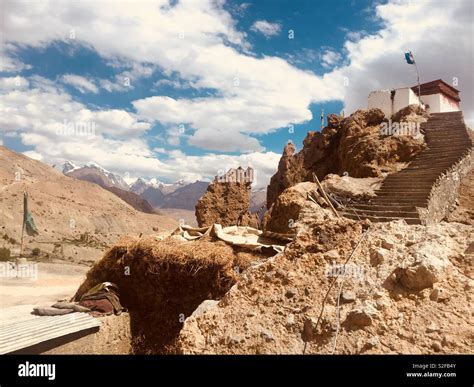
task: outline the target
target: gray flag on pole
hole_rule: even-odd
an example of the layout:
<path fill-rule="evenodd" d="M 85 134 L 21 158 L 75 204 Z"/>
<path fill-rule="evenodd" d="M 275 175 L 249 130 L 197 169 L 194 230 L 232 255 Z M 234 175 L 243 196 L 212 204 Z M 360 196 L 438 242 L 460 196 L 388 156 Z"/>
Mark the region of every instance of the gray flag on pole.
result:
<path fill-rule="evenodd" d="M 28 209 L 28 193 L 24 191 L 24 211 L 23 222 L 23 226 L 29 236 L 34 236 L 38 235 L 38 231 L 33 218 L 31 214 Z"/>

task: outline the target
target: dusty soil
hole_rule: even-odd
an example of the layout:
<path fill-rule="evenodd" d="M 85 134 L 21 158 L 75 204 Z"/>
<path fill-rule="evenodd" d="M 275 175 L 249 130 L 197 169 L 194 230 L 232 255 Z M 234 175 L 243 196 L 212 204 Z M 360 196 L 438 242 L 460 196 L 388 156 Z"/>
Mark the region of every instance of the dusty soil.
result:
<path fill-rule="evenodd" d="M 187 319 L 178 339 L 179 350 L 184 353 L 253 354 L 278 353 L 302 354 L 306 346 L 306 353 L 333 353 L 346 354 L 369 353 L 471 353 L 474 324 L 472 302 L 474 286 L 471 254 L 468 249 L 474 239 L 471 226 L 455 223 L 443 223 L 428 227 L 407 225 L 403 222 L 373 224 L 346 266 L 346 275 L 337 277 L 341 269 L 369 223 L 356 223 L 346 220 L 324 220 L 320 218 L 299 226 L 298 239 L 289 246 L 287 251 L 258 266 L 249 268 L 219 303 L 202 314 Z"/>
<path fill-rule="evenodd" d="M 32 305 L 50 305 L 60 299 L 72 297 L 79 286 L 85 278 L 88 267 L 84 265 L 69 264 L 63 263 L 37 263 L 32 261 L 28 261 L 29 264 L 37 264 L 37 278 L 14 278 L 0 277 L 0 309 L 11 306 L 31 304 Z M 2 265 L 6 263 L 1 262 Z"/>

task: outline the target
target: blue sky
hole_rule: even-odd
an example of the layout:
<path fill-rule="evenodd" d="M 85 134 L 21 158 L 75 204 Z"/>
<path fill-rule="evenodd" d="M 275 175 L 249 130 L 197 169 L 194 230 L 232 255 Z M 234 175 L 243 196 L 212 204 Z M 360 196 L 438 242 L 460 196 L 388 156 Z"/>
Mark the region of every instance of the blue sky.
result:
<path fill-rule="evenodd" d="M 308 130 L 319 130 L 321 108 L 327 113 L 338 113 L 344 109 L 346 115 L 366 105 L 366 96 L 371 89 L 405 86 L 414 82 L 413 73 L 403 61 L 403 50 L 411 48 L 424 68 L 425 80 L 460 76 L 466 87 L 473 81 L 463 66 L 454 64 L 442 69 L 432 64 L 432 58 L 451 49 L 447 44 L 464 27 L 468 33 L 472 25 L 462 17 L 473 13 L 470 1 L 455 1 L 447 9 L 442 1 L 329 1 L 277 0 L 237 1 L 185 0 L 179 1 L 153 0 L 136 3 L 99 1 L 76 4 L 59 0 L 40 7 L 37 2 L 6 2 L 3 32 L 5 42 L 0 51 L 1 108 L 6 113 L 0 121 L 0 140 L 3 145 L 51 164 L 70 160 L 78 164 L 94 161 L 113 171 L 135 178 L 142 176 L 165 181 L 207 179 L 227 168 L 251 165 L 261 172 L 259 186 L 264 187 L 274 172 L 284 145 L 290 139 L 299 149 Z M 465 60 L 469 53 L 453 52 L 454 59 Z M 472 53 L 472 42 L 464 41 L 458 43 Z M 455 23 L 446 21 L 449 13 L 458 16 Z M 430 39 L 423 38 L 423 32 L 430 32 Z M 421 14 L 431 22 L 420 22 Z M 66 134 L 65 125 L 74 129 Z M 84 125 L 91 133 L 82 133 Z M 438 24 L 437 35 L 431 32 Z M 426 50 L 428 40 L 432 48 Z"/>

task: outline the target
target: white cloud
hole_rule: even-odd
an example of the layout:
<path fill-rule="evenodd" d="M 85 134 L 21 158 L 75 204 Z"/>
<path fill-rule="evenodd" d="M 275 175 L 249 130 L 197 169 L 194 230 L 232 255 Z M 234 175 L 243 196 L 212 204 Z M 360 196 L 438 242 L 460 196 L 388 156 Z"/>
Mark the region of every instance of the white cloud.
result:
<path fill-rule="evenodd" d="M 43 156 L 39 153 L 34 151 L 27 151 L 23 152 L 24 155 L 31 158 L 35 160 L 41 161 L 43 160 Z"/>
<path fill-rule="evenodd" d="M 158 88 L 159 88 L 163 86 L 167 86 L 171 87 L 175 89 L 183 89 L 187 87 L 188 87 L 183 81 L 177 80 L 163 79 L 161 79 L 157 81 L 153 84 Z"/>
<path fill-rule="evenodd" d="M 321 60 L 322 66 L 326 68 L 330 68 L 334 66 L 342 59 L 342 55 L 339 53 L 333 50 L 327 49 L 321 56 Z"/>
<path fill-rule="evenodd" d="M 86 93 L 90 92 L 95 94 L 98 93 L 98 89 L 93 80 L 88 79 L 82 76 L 74 74 L 65 74 L 61 77 L 61 81 L 74 87 L 82 93 Z"/>
<path fill-rule="evenodd" d="M 17 77 L 8 77 L 0 78 L 0 91 L 19 90 L 27 88 L 29 84 L 28 80 L 23 77 L 19 76 L 15 76 Z"/>
<path fill-rule="evenodd" d="M 34 149 L 23 153 L 29 157 L 51 164 L 69 160 L 76 164 L 81 164 L 93 161 L 112 171 L 124 174 L 128 172 L 131 177 L 154 176 L 171 181 L 182 179 L 191 182 L 197 180 L 209 180 L 218 173 L 218 169 L 239 166 L 253 166 L 259 175 L 258 189 L 267 185 L 271 175 L 275 172 L 280 156 L 273 152 L 236 155 L 208 154 L 201 156 L 187 156 L 181 150 L 168 151 L 162 148 L 150 149 L 148 143 L 140 136 L 150 128 L 149 123 L 141 122 L 129 112 L 117 109 L 97 111 L 90 110 L 75 100 L 63 90 L 44 78 L 35 77 L 31 79 L 21 79 L 30 86 L 19 89 L 11 88 L 11 79 L 0 78 L 0 85 L 7 85 L 0 95 L 0 133 L 7 135 L 14 134 L 19 136 L 23 144 Z M 180 139 L 184 135 L 177 127 L 167 133 Z M 82 125 L 94 123 L 94 131 L 88 132 Z M 65 123 L 70 124 L 74 130 L 67 132 Z M 164 160 L 156 158 L 157 153 L 163 154 Z"/>
<path fill-rule="evenodd" d="M 263 149 L 253 134 L 267 133 L 282 127 L 311 119 L 310 105 L 314 102 L 320 102 L 340 98 L 342 85 L 329 79 L 325 81 L 311 73 L 299 70 L 282 59 L 274 57 L 256 58 L 251 52 L 244 33 L 237 31 L 232 17 L 223 7 L 223 2 L 210 0 L 182 0 L 172 7 L 167 6 L 168 1 L 153 1 L 124 2 L 118 7 L 110 7 L 107 2 L 88 2 L 66 3 L 53 1 L 46 3 L 6 3 L 5 35 L 14 43 L 36 47 L 42 47 L 55 40 L 68 41 L 70 30 L 74 29 L 77 43 L 81 43 L 96 50 L 100 55 L 112 64 L 128 63 L 131 67 L 131 88 L 134 83 L 134 73 L 146 76 L 157 67 L 167 76 L 172 76 L 196 89 L 215 89 L 214 97 L 204 98 L 167 100 L 163 95 L 134 102 L 142 118 L 147 119 L 164 120 L 170 124 L 188 123 L 197 131 L 189 138 L 190 144 L 210 150 L 232 150 L 249 152 Z M 100 80 L 98 86 L 110 91 L 124 91 L 122 74 L 114 80 Z M 268 29 L 262 20 L 259 25 L 263 31 L 271 34 L 279 28 L 277 24 L 268 23 Z M 163 108 L 172 104 L 175 113 L 173 118 Z M 188 112 L 186 108 L 192 108 L 192 113 Z M 20 23 L 27 18 L 28 23 Z"/>
<path fill-rule="evenodd" d="M 267 38 L 278 35 L 281 30 L 281 25 L 278 23 L 272 23 L 265 20 L 258 20 L 252 25 L 251 30 L 257 32 L 261 33 Z"/>
<path fill-rule="evenodd" d="M 414 67 L 405 63 L 404 52 L 409 49 L 414 53 L 420 73 L 421 82 L 426 82 L 440 78 L 451 84 L 456 77 L 458 81 L 458 88 L 461 92 L 461 107 L 467 122 L 474 125 L 474 100 L 473 57 L 472 0 L 455 0 L 448 3 L 437 1 L 424 1 L 418 2 L 406 0 L 377 5 L 375 9 L 376 14 L 384 27 L 375 34 L 365 36 L 354 42 L 350 40 L 345 43 L 349 64 L 334 71 L 326 76 L 343 83 L 345 76 L 349 84 L 344 89 L 345 112 L 351 112 L 358 108 L 365 108 L 367 104 L 367 96 L 371 90 L 384 89 L 416 85 L 416 76 Z"/>
<path fill-rule="evenodd" d="M 31 69 L 31 65 L 26 64 L 17 59 L 15 56 L 16 47 L 14 45 L 7 43 L 2 39 L 0 46 L 0 72 L 13 73 L 18 73 L 24 70 Z"/>
<path fill-rule="evenodd" d="M 90 110 L 82 104 L 72 99 L 70 95 L 49 80 L 37 76 L 27 79 L 19 77 L 7 78 L 0 78 L 0 125 L 0 130 L 5 132 L 10 131 L 18 131 L 23 132 L 23 138 L 35 139 L 37 135 L 49 138 L 54 146 L 60 137 L 67 137 L 71 142 L 80 141 L 92 137 L 112 136 L 116 138 L 139 136 L 151 128 L 150 123 L 139 121 L 132 113 L 122 110 L 115 109 L 107 110 Z M 19 88 L 14 87 L 19 78 L 23 86 Z M 35 145 L 33 140 L 31 145 Z"/>
<path fill-rule="evenodd" d="M 108 64 L 115 68 L 127 68 L 118 74 L 116 74 L 113 80 L 105 79 L 98 80 L 100 87 L 109 92 L 122 92 L 133 89 L 137 80 L 151 76 L 156 66 L 143 64 L 135 62 L 125 61 L 122 59 L 112 59 Z"/>

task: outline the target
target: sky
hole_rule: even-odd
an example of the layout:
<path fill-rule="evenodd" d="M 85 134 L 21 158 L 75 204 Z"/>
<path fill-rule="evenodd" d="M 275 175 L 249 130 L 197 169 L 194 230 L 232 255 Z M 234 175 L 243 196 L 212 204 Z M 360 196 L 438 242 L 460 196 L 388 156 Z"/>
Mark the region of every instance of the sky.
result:
<path fill-rule="evenodd" d="M 321 128 L 321 113 L 350 113 L 367 106 L 367 95 L 373 90 L 416 85 L 415 69 L 404 61 L 404 52 L 411 49 L 417 62 L 422 83 L 441 78 L 461 91 L 461 107 L 468 125 L 474 127 L 473 43 L 474 39 L 473 4 L 471 0 L 366 1 L 344 0 L 248 0 L 52 1 L 6 1 L 1 2 L 0 39 L 0 144 L 49 164 L 59 165 L 67 160 L 79 165 L 92 161 L 133 181 L 137 177 L 156 178 L 164 182 L 207 180 L 231 167 L 252 166 L 256 172 L 255 188 L 264 188 L 276 170 L 284 145 L 290 140 L 300 149 L 307 132 Z"/>

